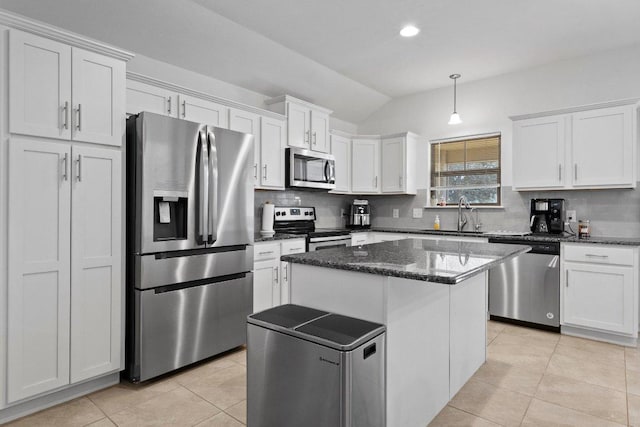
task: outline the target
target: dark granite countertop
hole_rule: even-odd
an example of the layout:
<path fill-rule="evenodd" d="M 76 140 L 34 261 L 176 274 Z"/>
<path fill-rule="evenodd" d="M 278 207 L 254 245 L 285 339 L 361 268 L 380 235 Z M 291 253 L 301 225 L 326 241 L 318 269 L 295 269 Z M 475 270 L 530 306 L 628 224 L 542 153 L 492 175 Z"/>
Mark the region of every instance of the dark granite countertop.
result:
<path fill-rule="evenodd" d="M 305 239 L 306 235 L 295 234 L 283 233 L 277 233 L 270 237 L 263 237 L 259 232 L 254 234 L 254 243 L 274 241 L 290 239 Z"/>
<path fill-rule="evenodd" d="M 456 284 L 472 276 L 485 271 L 505 261 L 530 250 L 530 246 L 437 240 L 406 239 L 396 241 L 384 242 L 361 246 L 339 248 L 282 256 L 281 260 L 288 262 L 388 276 L 447 284 Z"/>
<path fill-rule="evenodd" d="M 376 227 L 365 230 L 355 230 L 351 232 L 381 232 L 431 235 L 454 236 L 476 237 L 483 238 L 499 237 L 506 240 L 521 240 L 546 242 L 544 241 L 560 242 L 602 244 L 636 246 L 640 246 L 640 237 L 615 237 L 603 236 L 593 237 L 586 239 L 580 239 L 576 236 L 567 234 L 559 235 L 552 235 L 534 234 L 522 236 L 510 236 L 494 234 L 490 232 L 460 232 L 449 230 L 425 230 Z"/>

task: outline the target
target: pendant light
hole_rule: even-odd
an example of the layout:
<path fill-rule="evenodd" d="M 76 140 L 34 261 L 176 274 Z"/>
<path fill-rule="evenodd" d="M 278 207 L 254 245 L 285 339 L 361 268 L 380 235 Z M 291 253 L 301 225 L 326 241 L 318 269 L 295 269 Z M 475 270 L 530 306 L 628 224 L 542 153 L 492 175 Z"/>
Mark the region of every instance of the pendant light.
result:
<path fill-rule="evenodd" d="M 459 115 L 456 110 L 456 80 L 462 76 L 459 74 L 453 74 L 449 76 L 449 77 L 454 80 L 454 104 L 453 113 L 452 113 L 448 123 L 450 125 L 458 124 L 462 123 L 462 121 Z"/>

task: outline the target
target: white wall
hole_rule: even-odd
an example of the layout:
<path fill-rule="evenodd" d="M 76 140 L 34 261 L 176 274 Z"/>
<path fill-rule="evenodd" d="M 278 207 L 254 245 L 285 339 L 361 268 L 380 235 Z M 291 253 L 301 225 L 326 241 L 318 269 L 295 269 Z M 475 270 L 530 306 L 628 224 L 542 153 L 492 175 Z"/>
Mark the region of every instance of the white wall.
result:
<path fill-rule="evenodd" d="M 363 134 L 382 134 L 410 130 L 431 140 L 450 137 L 497 131 L 502 132 L 503 185 L 508 186 L 512 185 L 511 156 L 512 124 L 507 116 L 531 113 L 620 99 L 640 97 L 640 45 L 609 51 L 600 54 L 577 58 L 474 82 L 464 83 L 464 70 L 450 70 L 463 74 L 458 83 L 457 109 L 463 121 L 462 125 L 450 126 L 447 122 L 453 108 L 453 87 L 424 92 L 392 100 L 359 125 L 359 132 Z M 419 177 L 426 184 L 426 172 Z"/>

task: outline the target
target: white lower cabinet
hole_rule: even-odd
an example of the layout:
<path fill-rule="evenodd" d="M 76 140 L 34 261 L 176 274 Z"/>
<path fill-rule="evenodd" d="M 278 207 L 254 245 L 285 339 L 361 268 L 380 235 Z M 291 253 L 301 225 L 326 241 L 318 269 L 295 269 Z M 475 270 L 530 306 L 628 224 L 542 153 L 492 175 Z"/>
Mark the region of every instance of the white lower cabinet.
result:
<path fill-rule="evenodd" d="M 603 338 L 603 334 L 625 335 L 633 339 L 637 337 L 638 325 L 638 248 L 617 246 L 580 244 L 562 244 L 562 256 L 561 296 L 562 300 L 561 323 L 564 333 L 567 326 L 569 333 L 574 332 L 576 328 L 588 336 L 590 331 L 597 332 L 596 339 Z"/>
<path fill-rule="evenodd" d="M 280 264 L 280 275 L 281 279 L 280 294 L 280 304 L 288 304 L 290 301 L 290 284 L 289 280 L 290 274 L 289 263 L 281 261 Z M 281 255 L 287 255 L 306 252 L 306 243 L 305 239 L 293 239 L 291 240 L 285 240 L 281 242 Z"/>
<path fill-rule="evenodd" d="M 7 399 L 10 403 L 93 377 L 120 370 L 121 349 L 121 301 L 122 296 L 121 253 L 121 152 L 115 149 L 93 148 L 67 143 L 15 138 L 9 144 L 9 256 L 8 270 Z"/>
<path fill-rule="evenodd" d="M 280 256 L 298 253 L 305 252 L 306 248 L 306 243 L 305 239 L 292 239 L 290 240 L 262 242 L 255 243 L 254 248 L 254 294 L 253 311 L 258 312 L 279 305 L 289 303 L 289 263 L 280 261 Z"/>

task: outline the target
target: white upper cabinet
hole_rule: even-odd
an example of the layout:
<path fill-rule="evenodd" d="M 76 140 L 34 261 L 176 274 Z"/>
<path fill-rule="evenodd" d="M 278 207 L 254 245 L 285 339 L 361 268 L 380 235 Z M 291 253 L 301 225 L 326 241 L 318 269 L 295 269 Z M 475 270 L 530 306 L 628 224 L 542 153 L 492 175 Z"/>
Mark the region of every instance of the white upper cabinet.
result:
<path fill-rule="evenodd" d="M 266 102 L 270 110 L 287 115 L 287 146 L 296 147 L 327 153 L 330 151 L 329 128 L 329 117 L 332 111 L 326 109 L 296 98 L 286 95 L 271 99 Z"/>
<path fill-rule="evenodd" d="M 417 150 L 417 141 L 415 136 L 411 134 L 387 138 L 383 138 L 381 144 L 381 154 L 382 182 L 381 189 L 382 193 L 411 194 L 416 194 L 416 175 L 415 170 Z"/>
<path fill-rule="evenodd" d="M 124 61 L 73 47 L 25 32 L 11 30 L 9 39 L 10 113 L 10 132 L 15 133 L 61 139 L 72 139 L 80 141 L 120 146 L 124 132 L 125 65 Z"/>
<path fill-rule="evenodd" d="M 637 177 L 637 103 L 631 100 L 526 116 L 512 117 L 514 122 L 513 157 L 513 182 L 515 190 L 607 188 L 635 188 Z"/>
<path fill-rule="evenodd" d="M 380 181 L 379 177 L 380 165 L 380 139 L 352 139 L 352 173 L 351 180 L 353 193 L 378 193 L 380 189 Z"/>
<path fill-rule="evenodd" d="M 127 79 L 126 86 L 126 113 L 131 115 L 146 111 L 154 113 L 173 117 L 177 117 L 178 109 L 178 96 L 176 93 L 166 89 L 133 80 Z"/>
<path fill-rule="evenodd" d="M 284 189 L 284 150 L 286 142 L 286 121 L 266 117 L 261 117 L 261 126 L 260 131 L 261 139 L 260 144 L 256 144 L 256 154 L 259 150 L 259 157 L 256 157 L 256 162 L 260 162 L 259 166 L 260 174 L 259 184 L 255 182 L 260 188 L 279 189 Z"/>
<path fill-rule="evenodd" d="M 580 112 L 573 114 L 572 155 L 573 162 L 572 183 L 574 187 L 624 186 L 635 186 L 636 177 L 635 168 L 636 153 L 635 149 L 634 114 L 636 109 L 632 106 L 623 106 Z"/>
<path fill-rule="evenodd" d="M 73 117 L 72 140 L 119 146 L 122 144 L 123 132 L 125 124 L 126 71 L 125 62 L 77 48 L 72 48 L 72 91 Z"/>
<path fill-rule="evenodd" d="M 260 160 L 260 116 L 257 114 L 236 109 L 230 109 L 229 129 L 231 130 L 251 134 L 254 136 L 254 166 L 253 170 L 254 180 L 254 185 L 257 186 L 260 184 L 261 169 Z"/>
<path fill-rule="evenodd" d="M 336 188 L 331 192 L 342 193 L 349 193 L 351 189 L 351 139 L 340 135 L 333 134 L 330 136 L 331 146 L 331 153 L 335 158 L 335 174 Z"/>
<path fill-rule="evenodd" d="M 71 47 L 67 45 L 19 31 L 11 30 L 9 35 L 10 53 L 9 65 L 10 87 L 10 129 L 12 133 L 28 134 L 52 138 L 71 139 Z"/>
<path fill-rule="evenodd" d="M 186 95 L 178 94 L 179 102 L 179 118 L 191 121 L 223 128 L 229 128 L 229 107 L 210 101 Z"/>
<path fill-rule="evenodd" d="M 329 141 L 329 115 L 323 112 L 315 110 L 311 110 L 311 150 L 328 153 L 330 150 Z"/>
<path fill-rule="evenodd" d="M 514 122 L 513 153 L 513 189 L 542 188 L 561 188 L 565 186 L 564 173 L 566 169 L 565 165 L 566 127 L 567 116 L 559 115 L 518 121 Z"/>

